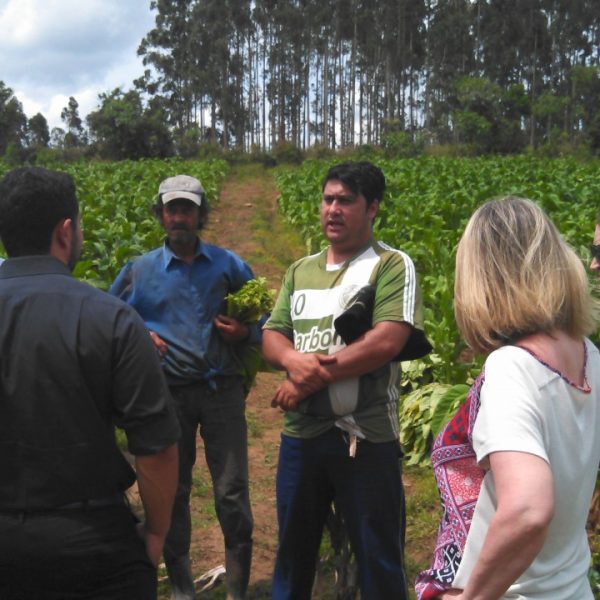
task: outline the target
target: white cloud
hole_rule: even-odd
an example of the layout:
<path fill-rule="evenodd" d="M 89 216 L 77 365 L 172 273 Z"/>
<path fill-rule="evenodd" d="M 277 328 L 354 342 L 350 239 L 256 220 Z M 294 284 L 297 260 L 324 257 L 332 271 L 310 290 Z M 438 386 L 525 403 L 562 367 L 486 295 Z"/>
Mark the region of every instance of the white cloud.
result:
<path fill-rule="evenodd" d="M 144 67 L 136 52 L 143 37 L 154 25 L 154 15 L 150 10 L 150 0 L 0 0 L 0 79 L 14 91 L 28 117 L 40 111 L 47 118 L 50 126 L 61 126 L 60 113 L 70 96 L 74 96 L 80 105 L 79 112 L 82 117 L 98 106 L 98 93 L 110 91 L 116 87 L 130 88 L 134 79 L 142 75 Z"/>

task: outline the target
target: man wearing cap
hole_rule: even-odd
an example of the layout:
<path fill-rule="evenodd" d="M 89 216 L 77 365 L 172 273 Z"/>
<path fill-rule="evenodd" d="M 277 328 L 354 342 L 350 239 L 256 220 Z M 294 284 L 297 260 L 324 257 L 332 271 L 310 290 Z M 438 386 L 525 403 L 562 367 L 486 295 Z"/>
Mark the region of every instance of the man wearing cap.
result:
<path fill-rule="evenodd" d="M 178 175 L 162 181 L 153 211 L 164 228 L 167 236 L 164 245 L 130 262 L 123 268 L 109 291 L 124 300 L 140 313 L 162 358 L 163 369 L 176 405 L 182 429 L 179 484 L 173 512 L 172 525 L 165 545 L 164 556 L 175 600 L 195 599 L 189 553 L 191 534 L 191 521 L 189 503 L 192 481 L 192 470 L 196 457 L 196 433 L 199 425 L 204 442 L 206 460 L 212 477 L 216 510 L 225 540 L 227 599 L 245 599 L 250 572 L 253 524 L 249 499 L 245 397 L 236 350 L 240 344 L 258 344 L 261 340 L 260 326 L 248 326 L 224 315 L 226 295 L 239 289 L 254 276 L 250 268 L 233 252 L 202 242 L 198 234 L 206 223 L 208 212 L 206 196 L 199 180 L 186 175 Z"/>

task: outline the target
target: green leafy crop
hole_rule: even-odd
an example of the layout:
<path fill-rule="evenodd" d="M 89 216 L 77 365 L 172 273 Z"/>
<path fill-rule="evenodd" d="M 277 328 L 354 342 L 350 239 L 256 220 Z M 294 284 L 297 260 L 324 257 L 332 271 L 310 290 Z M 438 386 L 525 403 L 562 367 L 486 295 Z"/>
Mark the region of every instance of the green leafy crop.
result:
<path fill-rule="evenodd" d="M 274 304 L 275 290 L 267 288 L 267 280 L 263 277 L 247 281 L 237 292 L 228 294 L 225 298 L 227 305 L 227 315 L 236 319 L 241 322 L 246 323 L 260 320 L 263 315 L 271 312 Z"/>
<path fill-rule="evenodd" d="M 227 305 L 227 315 L 234 318 L 243 323 L 257 322 L 266 314 L 270 313 L 273 307 L 276 290 L 267 288 L 267 280 L 263 277 L 247 281 L 237 292 L 228 294 L 225 298 Z M 261 347 L 256 345 L 242 344 L 238 349 L 238 355 L 241 365 L 241 371 L 244 387 L 247 393 L 253 384 L 258 371 L 267 371 L 271 370 L 262 355 Z"/>

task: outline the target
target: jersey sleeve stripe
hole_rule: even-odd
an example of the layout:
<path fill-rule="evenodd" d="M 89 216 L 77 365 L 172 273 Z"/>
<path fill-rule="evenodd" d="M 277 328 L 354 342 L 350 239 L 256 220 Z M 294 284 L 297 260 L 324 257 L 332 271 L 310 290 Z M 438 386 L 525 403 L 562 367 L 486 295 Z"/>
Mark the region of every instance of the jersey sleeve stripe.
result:
<path fill-rule="evenodd" d="M 414 264 L 412 260 L 407 254 L 400 250 L 394 248 L 382 242 L 378 242 L 383 249 L 394 252 L 400 255 L 404 261 L 405 269 L 404 294 L 403 299 L 403 312 L 406 320 L 409 324 L 414 325 L 414 320 L 416 300 L 416 274 Z"/>

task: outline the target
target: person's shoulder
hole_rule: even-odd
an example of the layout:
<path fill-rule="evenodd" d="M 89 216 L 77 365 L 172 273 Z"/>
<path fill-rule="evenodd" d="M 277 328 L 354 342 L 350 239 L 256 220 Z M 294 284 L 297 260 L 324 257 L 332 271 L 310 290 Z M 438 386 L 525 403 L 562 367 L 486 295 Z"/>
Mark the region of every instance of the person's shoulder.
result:
<path fill-rule="evenodd" d="M 593 360 L 596 361 L 600 360 L 600 350 L 589 338 L 585 338 L 586 349 L 590 360 L 593 356 Z"/>
<path fill-rule="evenodd" d="M 377 257 L 378 261 L 377 268 L 377 278 L 383 278 L 383 281 L 393 281 L 401 278 L 407 284 L 416 285 L 418 277 L 414 263 L 410 256 L 404 251 L 393 247 L 381 241 L 374 241 L 365 253 Z"/>
<path fill-rule="evenodd" d="M 522 362 L 522 360 L 528 357 L 528 353 L 519 347 L 512 345 L 504 345 L 492 351 L 485 359 L 486 373 L 490 367 L 491 368 L 501 365 Z"/>
<path fill-rule="evenodd" d="M 206 257 L 228 277 L 237 282 L 236 286 L 245 281 L 255 278 L 252 269 L 248 263 L 234 251 L 228 248 L 202 242 L 201 252 Z"/>
<path fill-rule="evenodd" d="M 485 361 L 485 366 L 486 380 L 491 381 L 491 380 L 503 382 L 509 380 L 535 380 L 536 385 L 543 385 L 559 376 L 552 370 L 547 368 L 535 357 L 527 351 L 517 346 L 511 345 L 506 345 L 493 350 L 487 357 Z"/>
<path fill-rule="evenodd" d="M 136 311 L 119 298 L 95 287 L 83 281 L 71 277 L 69 287 L 64 290 L 68 296 L 78 296 L 89 307 L 93 307 L 93 311 L 97 311 L 98 318 L 104 317 L 108 313 L 115 313 L 121 310 L 132 311 Z"/>
<path fill-rule="evenodd" d="M 86 282 L 74 279 L 74 284 L 78 289 L 83 297 L 84 295 L 88 301 L 111 307 L 119 307 L 127 304 L 117 297 L 112 295 L 107 292 L 93 286 Z"/>
<path fill-rule="evenodd" d="M 287 269 L 284 279 L 291 280 L 296 280 L 297 277 L 307 277 L 312 278 L 319 269 L 324 269 L 325 261 L 323 255 L 323 251 L 312 255 L 308 255 L 294 261 Z"/>
<path fill-rule="evenodd" d="M 302 267 L 313 267 L 325 261 L 324 253 L 327 251 L 322 250 L 318 252 L 313 254 L 307 255 L 295 261 L 291 264 L 289 268 L 295 270 Z"/>
<path fill-rule="evenodd" d="M 208 256 L 209 258 L 221 260 L 231 260 L 237 262 L 245 262 L 236 252 L 228 248 L 214 244 L 202 242 L 202 252 Z"/>
<path fill-rule="evenodd" d="M 591 387 L 594 392 L 600 394 L 600 349 L 589 338 L 585 338 L 586 349 L 587 353 L 586 370 L 586 374 L 588 380 L 593 379 L 593 381 L 589 381 Z"/>
<path fill-rule="evenodd" d="M 127 263 L 123 266 L 121 270 L 123 273 L 132 272 L 138 273 L 139 272 L 147 272 L 150 270 L 163 263 L 164 247 L 159 247 L 143 254 L 130 258 Z"/>
<path fill-rule="evenodd" d="M 379 255 L 381 259 L 393 262 L 396 262 L 413 265 L 413 262 L 410 256 L 403 250 L 395 248 L 384 242 L 375 240 L 373 242 L 371 247 L 374 252 Z"/>
<path fill-rule="evenodd" d="M 138 335 L 146 332 L 146 326 L 135 308 L 118 297 L 98 289 L 90 288 L 82 299 L 82 311 L 79 318 L 93 329 L 100 331 L 112 336 L 129 335 L 136 331 Z"/>

